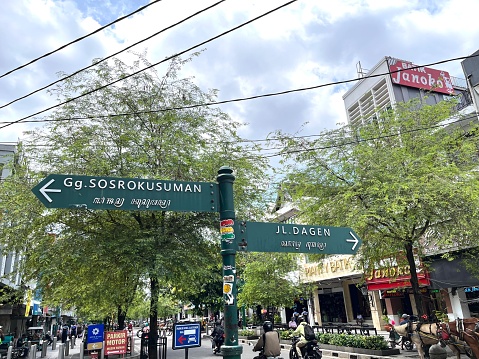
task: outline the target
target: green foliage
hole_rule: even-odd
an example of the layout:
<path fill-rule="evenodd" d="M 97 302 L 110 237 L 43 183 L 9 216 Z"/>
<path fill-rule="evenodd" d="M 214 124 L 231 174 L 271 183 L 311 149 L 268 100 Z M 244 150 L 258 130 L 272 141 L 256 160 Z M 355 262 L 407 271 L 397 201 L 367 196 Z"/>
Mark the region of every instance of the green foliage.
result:
<path fill-rule="evenodd" d="M 0 247 L 23 254 L 24 261 L 11 275 L 21 273 L 25 281 L 37 281 L 45 305 L 77 310 L 84 318 L 110 318 L 126 314 L 133 305 L 131 316 L 144 315 L 144 308 L 135 301 L 135 293 L 150 293 L 145 301 L 152 325 L 156 325 L 156 316 L 172 314 L 174 303 L 180 300 L 215 308 L 221 300 L 220 255 L 217 214 L 144 211 L 54 209 L 48 210 L 32 195 L 31 188 L 50 173 L 192 181 L 216 182 L 218 168 L 226 165 L 234 169 L 237 180 L 235 184 L 235 208 L 237 215 L 262 213 L 261 199 L 267 178 L 268 165 L 265 160 L 251 155 L 252 150 L 257 152 L 255 144 L 245 145 L 236 133 L 241 124 L 217 108 L 201 105 L 216 99 L 216 91 L 202 91 L 190 79 L 179 76 L 182 66 L 192 58 L 170 61 L 165 74 L 161 76 L 153 69 L 132 76 L 118 84 L 93 91 L 120 77 L 132 74 L 149 64 L 141 53 L 132 65 L 117 59 L 107 61 L 59 83 L 50 93 L 61 102 L 81 94 L 88 94 L 55 110 L 42 129 L 31 132 L 19 150 L 21 156 L 12 175 L 0 184 L 0 202 L 3 215 L 0 225 Z M 190 106 L 181 110 L 167 109 Z"/>
<path fill-rule="evenodd" d="M 314 140 L 288 138 L 284 140 L 287 168 L 290 173 L 283 186 L 299 206 L 301 223 L 353 228 L 363 241 L 357 257 L 360 269 L 367 273 L 381 266 L 391 264 L 408 264 L 418 312 L 422 310 L 416 271 L 415 256 L 422 256 L 427 252 L 455 247 L 477 247 L 479 220 L 479 173 L 477 169 L 477 141 L 475 127 L 471 122 L 471 131 L 465 132 L 461 126 L 446 127 L 441 124 L 453 115 L 454 102 L 443 101 L 433 106 L 412 102 L 395 104 L 394 110 L 378 111 L 376 119 L 366 118 L 360 123 L 325 132 Z M 284 133 L 276 137 L 286 138 Z"/>
<path fill-rule="evenodd" d="M 293 337 L 293 329 L 289 329 L 287 330 L 281 330 L 279 331 L 280 337 L 280 339 L 287 340 L 291 340 Z"/>
<path fill-rule="evenodd" d="M 253 336 L 255 334 L 253 330 L 247 329 L 242 329 L 244 330 L 239 330 L 238 335 L 241 336 Z"/>
<path fill-rule="evenodd" d="M 292 303 L 294 299 L 301 291 L 298 283 L 292 280 L 288 274 L 296 270 L 297 266 L 296 256 L 294 254 L 276 253 L 244 253 L 242 258 L 238 258 L 238 261 L 244 269 L 240 274 L 245 283 L 241 291 L 238 295 L 238 301 L 239 305 L 244 304 L 251 307 L 258 305 L 265 307 L 283 307 Z"/>
<path fill-rule="evenodd" d="M 348 347 L 369 349 L 374 350 L 383 350 L 388 349 L 388 344 L 383 336 L 373 336 L 355 335 L 341 334 L 323 333 L 318 335 L 318 339 L 320 343 L 325 344 Z"/>

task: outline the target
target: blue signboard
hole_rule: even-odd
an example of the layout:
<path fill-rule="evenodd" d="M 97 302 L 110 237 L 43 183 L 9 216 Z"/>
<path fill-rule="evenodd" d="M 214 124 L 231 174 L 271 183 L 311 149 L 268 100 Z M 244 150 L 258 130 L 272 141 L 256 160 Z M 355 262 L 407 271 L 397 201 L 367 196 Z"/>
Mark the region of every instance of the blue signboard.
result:
<path fill-rule="evenodd" d="M 90 324 L 92 325 L 88 325 L 87 332 L 87 343 L 91 344 L 92 343 L 96 343 L 103 342 L 104 336 L 104 325 L 102 324 Z"/>
<path fill-rule="evenodd" d="M 173 334 L 172 349 L 184 349 L 194 347 L 201 347 L 200 323 L 175 323 L 173 329 Z"/>

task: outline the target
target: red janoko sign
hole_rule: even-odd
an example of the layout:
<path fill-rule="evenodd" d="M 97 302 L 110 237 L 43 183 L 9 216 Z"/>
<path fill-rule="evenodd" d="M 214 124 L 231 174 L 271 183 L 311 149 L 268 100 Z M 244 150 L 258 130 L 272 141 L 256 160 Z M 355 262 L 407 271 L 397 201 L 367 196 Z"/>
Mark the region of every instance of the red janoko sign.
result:
<path fill-rule="evenodd" d="M 431 68 L 423 67 L 416 67 L 413 63 L 393 58 L 388 58 L 389 71 L 391 72 L 391 77 L 393 84 L 395 84 L 412 87 L 423 89 L 430 91 L 453 95 L 454 91 L 449 73 L 445 71 L 436 70 Z"/>
<path fill-rule="evenodd" d="M 369 291 L 380 290 L 386 290 L 411 287 L 410 278 L 411 279 L 409 265 L 401 265 L 403 266 L 394 265 L 377 269 L 365 274 L 366 283 Z M 421 265 L 417 271 L 417 275 L 420 286 L 430 286 L 429 274 Z"/>

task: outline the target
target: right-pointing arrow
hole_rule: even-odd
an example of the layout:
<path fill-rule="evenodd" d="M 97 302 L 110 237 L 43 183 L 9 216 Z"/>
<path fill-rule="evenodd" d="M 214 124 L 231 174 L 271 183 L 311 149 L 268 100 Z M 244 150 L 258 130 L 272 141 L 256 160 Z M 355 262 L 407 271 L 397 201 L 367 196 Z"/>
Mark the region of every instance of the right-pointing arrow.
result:
<path fill-rule="evenodd" d="M 351 231 L 349 232 L 353 239 L 348 239 L 345 241 L 354 243 L 354 246 L 353 244 L 352 250 L 354 251 L 356 247 L 359 242 L 359 241 L 354 235 Z"/>
<path fill-rule="evenodd" d="M 52 179 L 39 189 L 39 192 L 45 197 L 47 201 L 51 203 L 53 201 L 47 193 L 48 192 L 58 193 L 61 192 L 61 189 L 48 189 L 47 187 L 55 181 L 56 180 Z"/>

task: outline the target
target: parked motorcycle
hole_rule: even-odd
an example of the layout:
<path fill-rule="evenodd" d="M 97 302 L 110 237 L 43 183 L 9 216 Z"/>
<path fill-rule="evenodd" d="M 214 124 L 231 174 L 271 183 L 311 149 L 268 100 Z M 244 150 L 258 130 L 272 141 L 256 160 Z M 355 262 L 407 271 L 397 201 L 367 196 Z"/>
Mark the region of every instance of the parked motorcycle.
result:
<path fill-rule="evenodd" d="M 392 349 L 393 349 L 397 346 L 401 346 L 401 348 L 406 348 L 406 350 L 411 351 L 413 348 L 413 343 L 409 337 L 404 337 L 400 336 L 394 328 L 394 326 L 390 328 L 389 335 L 389 344 Z"/>
<path fill-rule="evenodd" d="M 319 347 L 318 340 L 310 340 L 305 346 L 301 348 L 303 359 L 322 359 L 322 353 Z M 300 341 L 300 337 L 292 337 L 292 343 L 289 354 L 289 359 L 298 359 L 298 355 L 296 347 L 296 344 Z"/>

